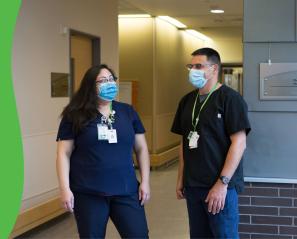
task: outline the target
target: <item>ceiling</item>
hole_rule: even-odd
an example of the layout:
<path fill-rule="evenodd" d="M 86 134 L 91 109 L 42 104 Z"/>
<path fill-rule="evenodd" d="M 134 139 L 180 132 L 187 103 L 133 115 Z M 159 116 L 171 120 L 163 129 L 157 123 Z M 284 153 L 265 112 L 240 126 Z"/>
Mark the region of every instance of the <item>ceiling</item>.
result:
<path fill-rule="evenodd" d="M 197 30 L 206 34 L 208 33 L 211 37 L 219 37 L 223 38 L 231 36 L 236 37 L 241 37 L 242 33 L 243 4 L 243 0 L 119 0 L 119 14 L 132 14 L 147 13 L 153 16 L 167 15 L 175 18 L 185 24 L 189 28 Z M 213 14 L 208 11 L 215 7 L 224 9 L 225 13 L 221 14 Z"/>

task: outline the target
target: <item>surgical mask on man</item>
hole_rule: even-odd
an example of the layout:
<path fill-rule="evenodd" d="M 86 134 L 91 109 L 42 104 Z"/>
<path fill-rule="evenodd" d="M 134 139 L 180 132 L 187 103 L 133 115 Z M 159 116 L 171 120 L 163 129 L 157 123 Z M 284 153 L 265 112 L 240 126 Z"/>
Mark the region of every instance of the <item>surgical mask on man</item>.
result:
<path fill-rule="evenodd" d="M 191 84 L 197 88 L 201 89 L 202 88 L 206 85 L 207 81 L 207 79 L 205 77 L 205 72 L 202 70 L 195 69 L 191 69 L 189 73 L 189 80 Z"/>
<path fill-rule="evenodd" d="M 114 100 L 117 95 L 118 91 L 118 87 L 116 83 L 117 82 L 107 82 L 99 85 L 98 90 L 98 97 L 106 101 L 110 101 Z"/>

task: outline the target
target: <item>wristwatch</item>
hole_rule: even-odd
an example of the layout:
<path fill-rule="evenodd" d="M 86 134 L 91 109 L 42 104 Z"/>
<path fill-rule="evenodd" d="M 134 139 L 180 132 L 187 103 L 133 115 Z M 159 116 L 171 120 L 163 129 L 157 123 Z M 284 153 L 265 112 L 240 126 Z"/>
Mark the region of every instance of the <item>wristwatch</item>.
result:
<path fill-rule="evenodd" d="M 228 185 L 230 181 L 230 179 L 226 176 L 220 176 L 220 178 L 221 182 L 225 185 Z"/>

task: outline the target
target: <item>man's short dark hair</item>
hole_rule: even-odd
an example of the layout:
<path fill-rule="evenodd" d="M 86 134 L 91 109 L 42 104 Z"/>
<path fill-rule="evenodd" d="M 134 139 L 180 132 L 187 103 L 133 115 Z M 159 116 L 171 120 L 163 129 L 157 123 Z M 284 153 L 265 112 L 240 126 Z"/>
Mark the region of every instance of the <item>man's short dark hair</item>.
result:
<path fill-rule="evenodd" d="M 221 64 L 221 61 L 219 53 L 215 50 L 211 48 L 201 48 L 196 50 L 190 55 L 194 56 L 199 55 L 204 55 L 208 58 L 206 59 L 212 63 L 217 64 L 220 68 Z"/>

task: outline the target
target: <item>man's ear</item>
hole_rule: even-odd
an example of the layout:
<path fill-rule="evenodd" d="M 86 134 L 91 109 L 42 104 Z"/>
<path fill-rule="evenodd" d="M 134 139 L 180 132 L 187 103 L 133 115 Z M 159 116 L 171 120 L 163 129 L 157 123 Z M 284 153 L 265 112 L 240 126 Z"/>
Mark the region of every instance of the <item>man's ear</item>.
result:
<path fill-rule="evenodd" d="M 219 65 L 218 64 L 214 64 L 213 66 L 215 71 L 219 72 Z"/>

